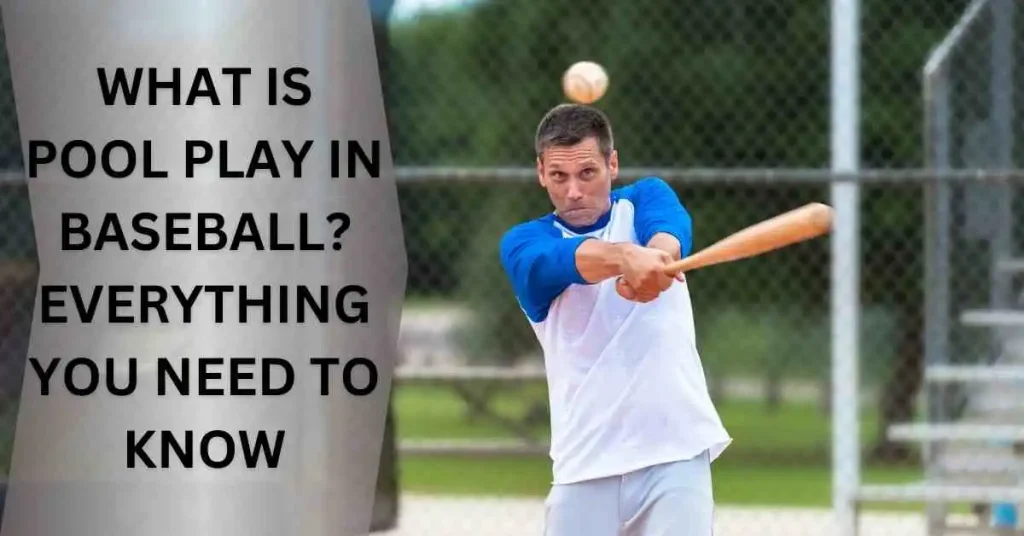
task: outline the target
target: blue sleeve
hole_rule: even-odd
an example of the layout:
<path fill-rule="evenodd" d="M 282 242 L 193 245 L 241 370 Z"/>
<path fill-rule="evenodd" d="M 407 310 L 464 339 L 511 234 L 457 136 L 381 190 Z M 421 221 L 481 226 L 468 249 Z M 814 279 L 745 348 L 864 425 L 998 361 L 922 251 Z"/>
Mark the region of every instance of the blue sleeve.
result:
<path fill-rule="evenodd" d="M 557 229 L 533 222 L 514 227 L 504 235 L 500 244 L 501 263 L 522 309 L 532 322 L 541 322 L 546 318 L 551 304 L 570 284 L 588 284 L 580 274 L 575 261 L 575 253 L 581 243 L 591 237 L 563 238 Z"/>
<path fill-rule="evenodd" d="M 685 257 L 691 253 L 693 232 L 691 216 L 682 204 L 673 190 L 664 180 L 656 177 L 641 180 L 633 184 L 629 197 L 635 208 L 634 224 L 639 243 L 646 245 L 653 236 L 660 232 L 667 233 L 678 239 L 681 249 L 681 256 Z"/>

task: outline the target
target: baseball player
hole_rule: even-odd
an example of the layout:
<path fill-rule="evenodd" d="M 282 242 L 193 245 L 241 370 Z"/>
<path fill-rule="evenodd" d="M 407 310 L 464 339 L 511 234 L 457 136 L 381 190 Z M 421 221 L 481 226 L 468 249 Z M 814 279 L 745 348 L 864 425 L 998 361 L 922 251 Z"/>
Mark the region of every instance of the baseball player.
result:
<path fill-rule="evenodd" d="M 537 174 L 554 207 L 554 212 L 510 228 L 500 240 L 500 259 L 519 304 L 536 333 L 544 355 L 551 407 L 553 483 L 546 501 L 546 536 L 712 536 L 713 502 L 710 465 L 732 441 L 711 402 L 696 344 L 690 298 L 685 278 L 666 276 L 665 265 L 692 252 L 692 219 L 671 188 L 660 178 L 652 177 L 612 189 L 619 167 L 609 118 L 589 105 L 563 104 L 547 112 L 536 131 Z"/>

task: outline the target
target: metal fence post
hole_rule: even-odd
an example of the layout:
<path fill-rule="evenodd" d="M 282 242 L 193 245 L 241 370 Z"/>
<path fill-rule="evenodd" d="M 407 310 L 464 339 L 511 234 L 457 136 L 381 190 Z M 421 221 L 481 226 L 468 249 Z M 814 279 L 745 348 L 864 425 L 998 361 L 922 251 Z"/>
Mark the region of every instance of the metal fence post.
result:
<path fill-rule="evenodd" d="M 860 479 L 859 420 L 859 278 L 859 182 L 844 181 L 831 184 L 832 200 L 836 213 L 832 247 L 831 270 L 833 418 L 833 500 L 840 536 L 855 536 L 857 532 L 856 494 Z M 831 111 L 831 145 L 833 170 L 839 172 L 856 172 L 859 167 L 859 116 L 860 92 L 859 45 L 860 9 L 859 0 L 832 0 Z"/>

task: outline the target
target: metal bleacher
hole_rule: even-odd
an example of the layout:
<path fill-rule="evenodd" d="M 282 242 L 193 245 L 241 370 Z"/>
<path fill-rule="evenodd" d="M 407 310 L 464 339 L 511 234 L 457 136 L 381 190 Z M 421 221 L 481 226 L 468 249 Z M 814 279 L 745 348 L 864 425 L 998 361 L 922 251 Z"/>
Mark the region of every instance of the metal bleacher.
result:
<path fill-rule="evenodd" d="M 1024 532 L 1015 526 L 995 526 L 991 521 L 991 507 L 999 505 L 1015 508 L 1024 503 L 1024 292 L 1014 308 L 963 311 L 958 320 L 965 326 L 993 331 L 999 343 L 999 351 L 994 359 L 977 364 L 932 364 L 926 366 L 924 378 L 927 386 L 957 385 L 964 394 L 965 405 L 956 417 L 948 421 L 927 421 L 894 425 L 888 429 L 889 439 L 917 443 L 926 447 L 926 479 L 922 482 L 899 485 L 863 485 L 858 498 L 862 501 L 908 502 L 929 504 L 929 535 L 954 533 L 1016 535 Z M 972 523 L 956 525 L 947 520 L 948 505 L 970 504 L 978 515 Z M 999 270 L 1011 270 L 1016 275 L 1024 275 L 1024 261 L 1002 265 Z"/>
<path fill-rule="evenodd" d="M 1014 205 L 1015 180 L 949 182 L 939 177 L 926 186 L 925 305 L 925 348 L 922 393 L 923 415 L 915 421 L 892 425 L 887 431 L 888 438 L 922 447 L 924 480 L 910 484 L 860 485 L 855 502 L 899 502 L 924 504 L 927 535 L 964 534 L 1022 535 L 1019 507 L 1024 504 L 1024 259 L 1013 232 L 1024 213 Z M 1017 130 L 1014 109 L 1021 109 L 1024 54 L 1017 50 L 1024 41 L 1024 24 L 1016 0 L 974 0 L 930 55 L 923 71 L 928 166 L 937 173 L 958 169 L 1015 171 L 1021 146 L 1013 142 Z M 949 515 L 966 504 L 975 515 Z"/>

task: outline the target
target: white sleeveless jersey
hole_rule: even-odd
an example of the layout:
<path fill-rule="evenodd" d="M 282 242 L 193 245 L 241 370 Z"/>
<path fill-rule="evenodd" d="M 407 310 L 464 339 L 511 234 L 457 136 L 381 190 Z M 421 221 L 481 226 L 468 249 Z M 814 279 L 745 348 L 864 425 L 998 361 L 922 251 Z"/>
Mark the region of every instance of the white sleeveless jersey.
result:
<path fill-rule="evenodd" d="M 517 299 L 532 326 L 542 347 L 548 384 L 551 415 L 551 450 L 554 484 L 564 484 L 625 473 L 656 464 L 691 458 L 708 449 L 714 461 L 731 441 L 710 398 L 698 352 L 689 292 L 686 283 L 677 281 L 654 301 L 643 305 L 626 300 L 616 294 L 614 277 L 594 285 L 583 280 L 575 265 L 575 250 L 585 239 L 644 244 L 657 232 L 671 233 L 679 239 L 685 256 L 692 250 L 691 218 L 670 187 L 659 178 L 648 178 L 612 191 L 610 211 L 588 228 L 574 228 L 552 214 L 512 227 L 501 240 L 501 260 Z"/>

